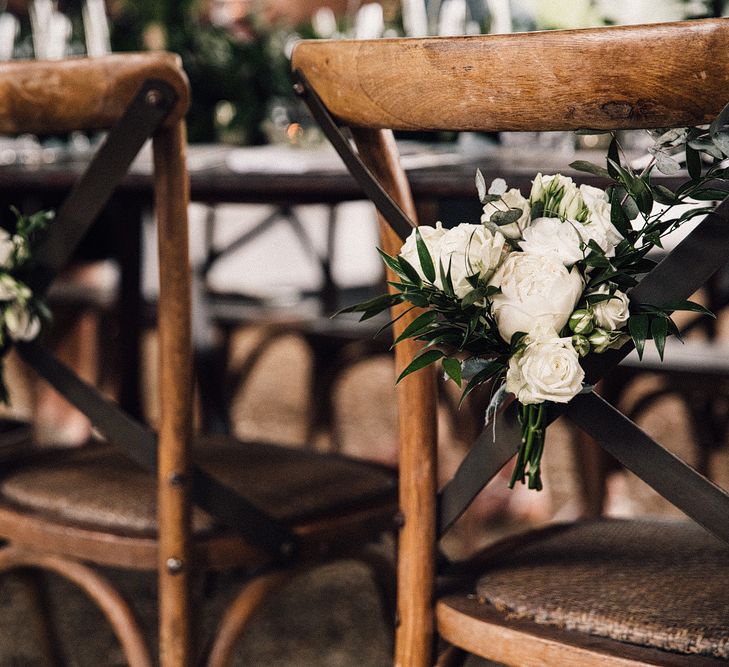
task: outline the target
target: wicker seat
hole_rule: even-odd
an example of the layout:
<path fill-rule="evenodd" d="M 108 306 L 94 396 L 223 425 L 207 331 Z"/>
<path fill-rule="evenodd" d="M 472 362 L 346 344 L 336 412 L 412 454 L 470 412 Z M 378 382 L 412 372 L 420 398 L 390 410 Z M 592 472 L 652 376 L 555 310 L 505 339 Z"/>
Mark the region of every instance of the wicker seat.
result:
<path fill-rule="evenodd" d="M 323 456 L 263 443 L 241 443 L 231 438 L 211 436 L 197 443 L 195 460 L 217 479 L 258 506 L 265 507 L 274 518 L 290 525 L 305 524 L 356 507 L 393 505 L 396 482 L 393 471 L 335 456 Z M 19 511 L 35 514 L 54 521 L 64 521 L 81 528 L 154 536 L 157 530 L 155 478 L 109 445 L 98 444 L 64 451 L 40 453 L 4 470 L 0 482 L 0 498 Z M 202 510 L 194 509 L 192 523 L 194 536 L 201 537 L 221 528 L 220 523 Z"/>
<path fill-rule="evenodd" d="M 439 601 L 438 614 L 463 614 L 482 620 L 496 613 L 504 619 L 530 621 L 560 629 L 678 653 L 729 659 L 729 604 L 723 591 L 729 578 L 729 547 L 692 523 L 681 521 L 614 521 L 589 522 L 553 527 L 531 535 L 520 547 L 516 539 L 507 551 L 504 544 L 478 558 L 479 570 L 488 572 L 457 594 L 446 595 Z"/>
<path fill-rule="evenodd" d="M 469 653 L 516 667 L 635 665 L 703 665 L 721 663 L 728 657 L 729 613 L 724 588 L 729 576 L 729 495 L 661 447 L 594 392 L 580 394 L 559 411 L 672 503 L 724 541 L 718 541 L 693 524 L 656 522 L 597 522 L 554 527 L 509 540 L 462 564 L 435 558 L 437 543 L 488 481 L 514 456 L 522 436 L 513 402 L 475 440 L 452 479 L 437 490 L 437 394 L 433 367 L 409 375 L 397 385 L 400 420 L 400 509 L 402 516 L 398 556 L 398 618 L 395 664 L 410 667 L 432 666 L 438 637 L 448 642 L 437 661 L 443 667 L 461 665 Z M 612 130 L 677 127 L 710 123 L 729 101 L 724 79 L 729 73 L 729 61 L 712 56 L 729 46 L 729 19 L 670 24 L 510 35 L 368 41 L 300 42 L 292 58 L 300 92 L 336 149 L 380 211 L 381 245 L 388 254 L 397 255 L 416 222 L 415 206 L 392 132 L 401 130 L 516 131 Z M 726 201 L 630 293 L 637 303 L 660 303 L 689 297 L 729 256 L 729 205 Z M 586 358 L 586 378 L 592 384 L 611 371 L 631 349 Z M 409 337 L 396 346 L 396 373 L 400 373 L 423 348 Z M 394 336 L 399 337 L 418 315 L 399 306 L 392 309 Z M 350 131 L 357 153 L 353 151 L 342 125 Z"/>

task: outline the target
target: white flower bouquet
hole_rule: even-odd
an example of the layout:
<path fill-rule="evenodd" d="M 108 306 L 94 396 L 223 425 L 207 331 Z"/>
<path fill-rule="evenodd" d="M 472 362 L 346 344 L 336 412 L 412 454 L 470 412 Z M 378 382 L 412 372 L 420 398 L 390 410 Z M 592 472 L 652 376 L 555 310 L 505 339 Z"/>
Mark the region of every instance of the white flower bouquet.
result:
<path fill-rule="evenodd" d="M 12 232 L 0 227 L 0 350 L 6 350 L 9 341 L 31 341 L 39 335 L 43 321 L 50 319 L 50 314 L 44 302 L 35 295 L 26 283 L 26 274 L 33 266 L 33 251 L 43 231 L 53 217 L 53 212 L 43 211 L 26 216 L 14 208 L 15 224 Z M 5 385 L 3 369 L 0 362 L 0 402 L 9 403 L 9 396 Z"/>
<path fill-rule="evenodd" d="M 414 229 L 396 257 L 379 252 L 397 279 L 390 282 L 390 293 L 344 310 L 369 318 L 398 303 L 410 304 L 407 310 L 422 309 L 394 343 L 410 337 L 425 342 L 424 350 L 404 369 L 398 380 L 430 364 L 440 362 L 447 377 L 463 388 L 462 399 L 485 381 L 514 394 L 518 403 L 523 438 L 510 486 L 518 481 L 538 490 L 542 488 L 540 469 L 548 404 L 566 403 L 583 390 L 585 374 L 580 360 L 632 341 L 641 356 L 647 339 L 652 339 L 662 357 L 666 336 L 680 333 L 670 316 L 676 310 L 708 311 L 696 303 L 630 304 L 628 292 L 655 263 L 646 256 L 669 233 L 693 217 L 710 212 L 727 193 L 720 188 L 729 175 L 722 163 L 729 151 L 725 130 L 726 109 L 711 127 L 651 132 L 655 140 L 646 168 L 634 171 L 613 135 L 605 168 L 579 160 L 569 166 L 603 178 L 610 183 L 605 189 L 576 184 L 563 174 L 535 176 L 528 197 L 496 178 L 488 189 L 479 170 L 475 182 L 484 211 L 479 224 L 462 223 L 452 228 L 422 226 Z M 674 191 L 654 182 L 653 170 L 675 175 L 684 160 L 689 178 Z M 677 213 L 676 204 L 711 202 L 692 207 Z"/>

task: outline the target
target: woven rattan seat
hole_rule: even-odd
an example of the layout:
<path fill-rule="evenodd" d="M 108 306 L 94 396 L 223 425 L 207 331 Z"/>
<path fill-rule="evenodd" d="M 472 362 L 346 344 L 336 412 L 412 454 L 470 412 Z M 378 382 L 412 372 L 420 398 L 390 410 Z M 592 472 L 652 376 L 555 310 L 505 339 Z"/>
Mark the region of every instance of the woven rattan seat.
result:
<path fill-rule="evenodd" d="M 632 521 L 604 520 L 552 528 L 532 536 L 521 545 L 496 550 L 495 555 L 485 557 L 489 572 L 463 593 L 444 598 L 441 604 L 463 610 L 462 599 L 477 600 L 481 604 L 468 606 L 469 615 L 492 624 L 494 610 L 509 620 L 525 620 L 637 645 L 682 653 L 729 658 L 729 603 L 726 596 L 726 586 L 729 579 L 729 547 L 694 524 L 682 521 Z"/>
<path fill-rule="evenodd" d="M 258 506 L 267 508 L 275 518 L 290 524 L 312 521 L 351 507 L 393 500 L 396 485 L 394 475 L 389 470 L 334 456 L 324 456 L 263 443 L 242 443 L 226 437 L 211 437 L 197 442 L 195 458 L 204 469 Z M 0 480 L 0 493 L 5 500 L 20 510 L 41 514 L 47 518 L 95 528 L 123 532 L 156 533 L 156 485 L 153 477 L 110 446 L 99 444 L 85 448 L 43 453 L 12 468 Z M 197 508 L 193 515 L 193 531 L 199 535 L 215 528 L 215 519 Z"/>

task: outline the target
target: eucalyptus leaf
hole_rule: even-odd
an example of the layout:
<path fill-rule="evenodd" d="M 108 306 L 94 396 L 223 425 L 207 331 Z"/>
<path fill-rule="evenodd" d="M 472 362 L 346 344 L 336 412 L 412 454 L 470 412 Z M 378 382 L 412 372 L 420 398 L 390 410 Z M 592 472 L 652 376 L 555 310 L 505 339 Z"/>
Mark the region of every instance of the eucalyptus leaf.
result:
<path fill-rule="evenodd" d="M 591 162 L 583 160 L 577 160 L 572 162 L 569 166 L 575 170 L 588 173 L 605 178 L 611 178 L 610 174 L 608 170 Z"/>
<path fill-rule="evenodd" d="M 485 367 L 469 380 L 460 398 L 459 407 L 460 407 L 467 396 L 479 386 L 492 378 L 504 370 L 504 364 L 498 361 L 491 361 L 486 364 Z"/>
<path fill-rule="evenodd" d="M 681 166 L 679 162 L 667 154 L 661 151 L 655 152 L 656 165 L 657 169 L 662 173 L 666 175 L 674 175 L 681 171 Z"/>
<path fill-rule="evenodd" d="M 519 208 L 511 208 L 506 211 L 497 211 L 492 214 L 490 220 L 493 223 L 499 226 L 504 226 L 518 221 L 521 217 L 523 213 L 523 210 Z"/>
<path fill-rule="evenodd" d="M 485 199 L 487 195 L 487 189 L 484 177 L 480 169 L 476 170 L 475 182 L 478 194 L 479 199 L 482 203 L 486 203 Z"/>

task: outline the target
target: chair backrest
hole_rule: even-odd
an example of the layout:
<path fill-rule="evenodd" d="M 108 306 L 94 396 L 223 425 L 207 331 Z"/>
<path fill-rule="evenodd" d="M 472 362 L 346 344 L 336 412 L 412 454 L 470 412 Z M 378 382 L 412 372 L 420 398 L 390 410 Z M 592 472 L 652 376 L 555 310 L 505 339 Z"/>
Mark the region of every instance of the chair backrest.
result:
<path fill-rule="evenodd" d="M 160 338 L 160 419 L 158 456 L 152 447 L 150 467 L 158 469 L 158 491 L 161 648 L 166 664 L 182 664 L 190 632 L 188 598 L 189 528 L 189 461 L 192 403 L 192 360 L 190 330 L 190 283 L 187 234 L 188 183 L 185 156 L 186 140 L 183 120 L 189 104 L 188 84 L 178 58 L 170 53 L 117 55 L 56 61 L 13 61 L 0 64 L 0 132 L 6 134 L 33 133 L 53 134 L 76 130 L 110 130 L 104 144 L 59 211 L 37 253 L 38 267 L 28 282 L 41 293 L 71 255 L 74 248 L 147 138 L 153 137 L 155 198 L 158 225 L 160 268 L 159 332 Z M 34 343 L 18 345 L 21 355 L 42 374 L 55 363 Z M 54 381 L 71 386 L 72 402 L 88 391 L 61 368 Z M 120 417 L 121 430 L 130 428 L 146 434 L 144 427 L 132 425 L 130 418 Z M 102 433 L 112 441 L 116 433 Z"/>
<path fill-rule="evenodd" d="M 361 41 L 301 42 L 293 53 L 293 67 L 300 77 L 299 90 L 326 129 L 329 117 L 352 131 L 360 159 L 409 218 L 415 222 L 414 205 L 391 130 L 531 131 L 652 128 L 696 125 L 712 121 L 729 100 L 729 60 L 720 56 L 729 45 L 729 19 L 717 19 L 682 23 L 507 35 Z M 450 481 L 436 497 L 435 373 L 424 370 L 406 377 L 397 388 L 400 419 L 400 505 L 403 516 L 398 565 L 398 618 L 396 664 L 428 664 L 433 636 L 432 600 L 437 536 L 462 512 L 464 498 L 472 498 L 489 477 L 473 471 L 482 467 L 492 474 L 514 455 L 520 431 L 507 415 L 497 423 L 497 441 L 480 437 L 457 473 L 468 492 L 450 493 L 456 486 Z M 383 249 L 392 256 L 399 252 L 402 240 L 380 215 Z M 400 373 L 420 348 L 410 338 L 396 347 L 396 373 Z M 567 415 L 592 435 L 592 413 L 577 406 L 582 400 L 571 403 Z M 647 282 L 644 291 L 659 290 L 670 280 L 670 271 Z M 413 311 L 396 322 L 393 333 L 396 338 L 419 313 Z M 615 355 L 602 355 L 604 366 L 618 361 Z M 605 368 L 593 368 L 587 377 L 597 378 Z M 369 178 L 358 173 L 366 193 Z M 653 446 L 643 441 L 636 453 Z M 341 153 L 346 157 L 346 142 L 340 142 Z M 701 263 L 700 252 L 691 261 Z"/>

